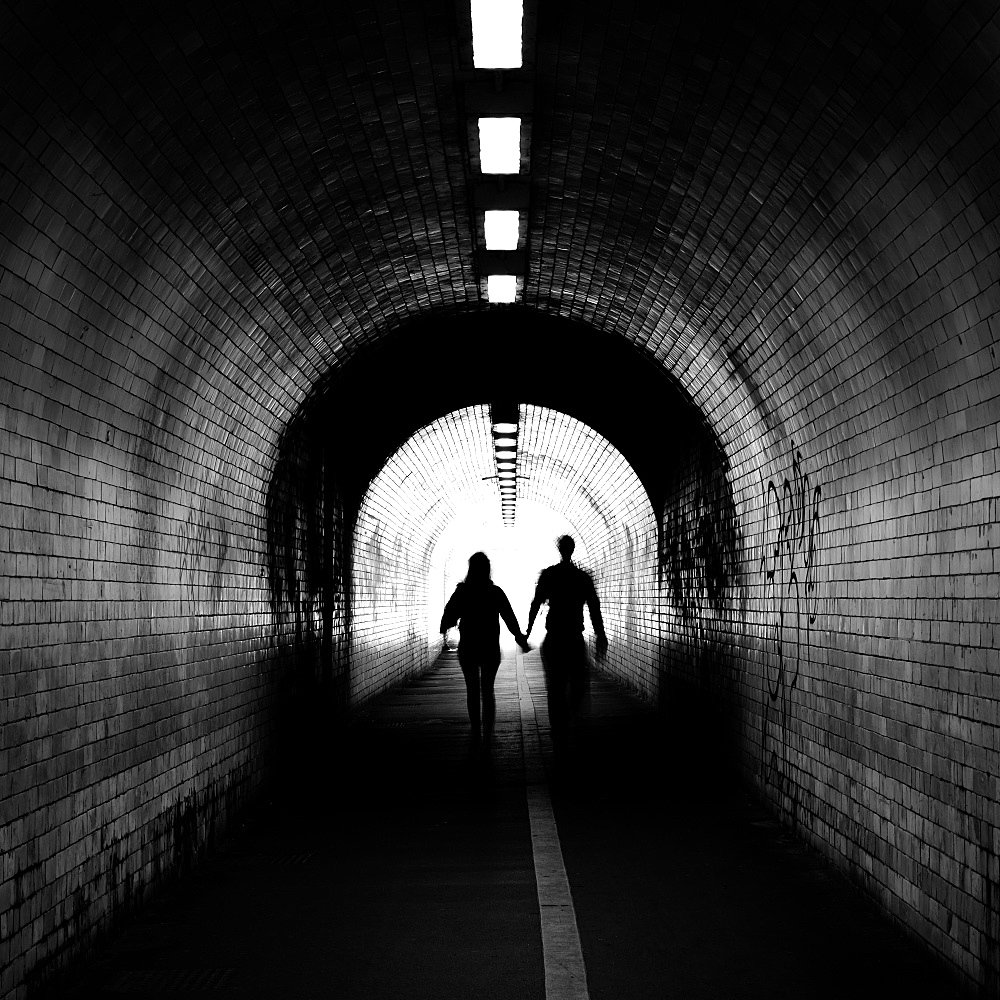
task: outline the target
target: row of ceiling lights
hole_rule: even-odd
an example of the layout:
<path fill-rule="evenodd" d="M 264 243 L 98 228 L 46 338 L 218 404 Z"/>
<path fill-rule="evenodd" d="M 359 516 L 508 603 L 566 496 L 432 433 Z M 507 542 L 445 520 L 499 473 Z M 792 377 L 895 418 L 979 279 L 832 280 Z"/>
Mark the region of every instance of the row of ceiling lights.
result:
<path fill-rule="evenodd" d="M 512 420 L 497 419 L 498 407 L 492 407 L 492 428 L 495 456 L 501 503 L 501 512 L 505 525 L 512 526 L 514 522 L 517 491 L 516 479 L 518 423 Z"/>
<path fill-rule="evenodd" d="M 485 295 L 490 304 L 516 302 L 519 277 L 523 284 L 526 254 L 524 250 L 521 210 L 527 208 L 527 183 L 518 180 L 522 164 L 521 149 L 532 97 L 531 87 L 520 80 L 505 84 L 504 71 L 520 69 L 524 62 L 523 0 L 471 0 L 473 69 L 494 71 L 492 86 L 480 86 L 467 95 L 467 103 L 476 112 L 480 181 L 473 189 L 477 214 L 481 211 L 485 251 L 478 260 L 480 274 L 485 276 Z M 497 404 L 491 406 L 491 423 L 502 516 L 506 527 L 514 524 L 517 493 L 518 406 Z"/>
<path fill-rule="evenodd" d="M 479 153 L 480 184 L 474 189 L 478 223 L 481 217 L 485 253 L 479 255 L 479 272 L 485 279 L 485 296 L 490 303 L 516 302 L 519 278 L 523 286 L 525 259 L 522 244 L 521 206 L 527 207 L 526 188 L 510 190 L 512 181 L 516 185 L 522 164 L 521 150 L 531 99 L 531 88 L 520 81 L 505 86 L 504 71 L 520 69 L 523 64 L 523 0 L 471 0 L 472 56 L 474 70 L 491 70 L 495 74 L 491 85 L 473 84 L 466 96 L 477 124 L 475 138 Z"/>

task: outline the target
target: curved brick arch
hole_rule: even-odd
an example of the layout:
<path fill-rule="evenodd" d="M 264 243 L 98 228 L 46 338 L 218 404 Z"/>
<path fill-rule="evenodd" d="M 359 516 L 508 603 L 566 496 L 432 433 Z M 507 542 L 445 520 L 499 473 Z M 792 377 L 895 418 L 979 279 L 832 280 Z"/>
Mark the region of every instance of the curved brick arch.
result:
<path fill-rule="evenodd" d="M 996 705 L 998 567 L 994 563 L 997 484 L 997 22 L 992 3 L 949 0 L 915 4 L 712 3 L 689 8 L 556 3 L 534 7 L 526 274 L 521 313 L 567 322 L 656 362 L 692 406 L 669 412 L 705 420 L 722 448 L 719 456 L 679 455 L 664 475 L 639 431 L 618 441 L 656 497 L 668 581 L 658 627 L 679 688 L 734 705 L 734 751 L 776 806 L 972 981 L 993 989 L 1000 966 L 996 913 Z M 293 566 L 282 599 L 301 609 L 276 625 L 267 561 L 268 516 L 306 533 L 315 514 L 307 504 L 267 507 L 267 486 L 296 413 L 331 373 L 362 372 L 368 352 L 396 345 L 425 318 L 478 316 L 477 213 L 465 119 L 470 86 L 455 6 L 380 2 L 373 6 L 253 3 L 223 16 L 201 4 L 3 9 L 0 81 L 0 393 L 3 410 L 0 618 L 5 637 L 4 771 L 13 775 L 6 919 L 11 943 L 0 993 L 55 965 L 140 888 L 181 862 L 259 781 L 276 740 L 272 703 L 301 680 L 284 659 L 290 638 L 321 655 L 323 617 Z M 789 625 L 798 587 L 812 603 L 808 634 Z M 735 508 L 712 522 L 721 467 Z M 50 754 L 53 780 L 36 786 L 37 765 Z M 725 602 L 710 598 L 721 578 L 735 582 Z"/>

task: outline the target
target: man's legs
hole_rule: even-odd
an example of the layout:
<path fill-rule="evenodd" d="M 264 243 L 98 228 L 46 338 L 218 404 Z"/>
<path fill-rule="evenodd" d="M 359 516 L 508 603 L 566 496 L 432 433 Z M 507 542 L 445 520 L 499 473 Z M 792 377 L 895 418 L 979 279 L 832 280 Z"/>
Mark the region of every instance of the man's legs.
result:
<path fill-rule="evenodd" d="M 567 664 L 565 643 L 562 638 L 548 633 L 540 646 L 540 650 L 546 686 L 548 712 L 553 741 L 558 743 L 567 728 L 569 711 L 567 687 L 568 681 Z"/>
<path fill-rule="evenodd" d="M 550 723 L 554 741 L 559 741 L 565 734 L 573 716 L 579 709 L 587 690 L 587 668 L 586 647 L 581 634 L 560 635 L 548 633 L 541 646 L 541 654 L 546 685 Z"/>
<path fill-rule="evenodd" d="M 590 679 L 588 665 L 587 647 L 581 634 L 567 649 L 569 702 L 571 716 L 576 716 L 580 711 L 586 696 L 589 692 Z"/>

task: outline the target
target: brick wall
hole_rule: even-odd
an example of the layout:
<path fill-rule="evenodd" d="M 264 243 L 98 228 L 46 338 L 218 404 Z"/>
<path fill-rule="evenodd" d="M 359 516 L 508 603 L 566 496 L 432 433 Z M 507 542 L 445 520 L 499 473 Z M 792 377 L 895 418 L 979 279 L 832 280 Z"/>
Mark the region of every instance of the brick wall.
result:
<path fill-rule="evenodd" d="M 0 996 L 22 996 L 140 902 L 155 885 L 193 863 L 272 772 L 290 666 L 288 628 L 274 628 L 267 576 L 265 486 L 277 434 L 301 392 L 301 354 L 287 341 L 262 350 L 259 324 L 274 301 L 260 290 L 231 293 L 205 266 L 225 266 L 199 228 L 218 225 L 200 209 L 188 215 L 159 201 L 150 166 L 103 126 L 90 105 L 63 115 L 62 97 L 80 90 L 21 34 L 4 32 L 4 46 L 26 46 L 5 62 L 17 81 L 6 78 L 0 213 L 0 673 L 2 685 L 0 935 Z M 270 350 L 290 360 L 281 373 L 267 366 Z M 130 140 L 143 143 L 143 126 L 136 125 Z"/>
<path fill-rule="evenodd" d="M 687 767 L 704 782 L 716 782 L 734 761 L 788 825 L 826 854 L 914 934 L 922 938 L 970 984 L 994 983 L 996 957 L 997 799 L 996 693 L 991 679 L 996 652 L 997 576 L 981 568 L 996 521 L 995 499 L 976 495 L 991 457 L 972 450 L 946 485 L 937 473 L 909 474 L 912 458 L 887 469 L 832 477 L 810 447 L 790 444 L 765 464 L 734 470 L 695 454 L 679 475 L 664 512 L 663 701 Z M 713 601 L 707 535 L 731 529 L 723 559 L 729 581 Z M 715 530 L 703 517 L 715 508 Z"/>
<path fill-rule="evenodd" d="M 362 704 L 387 687 L 430 666 L 436 647 L 429 638 L 433 630 L 428 618 L 429 563 L 424 559 L 424 548 L 419 543 L 423 533 L 422 516 L 427 513 L 419 490 L 400 489 L 408 473 L 415 471 L 408 461 L 409 450 L 394 455 L 367 492 L 354 529 L 352 556 L 353 581 L 350 650 L 352 705 Z"/>
<path fill-rule="evenodd" d="M 755 704 L 753 691 L 747 689 L 742 656 L 747 652 L 736 644 L 746 622 L 747 610 L 743 539 L 724 454 L 706 427 L 692 426 L 685 431 L 688 449 L 673 466 L 662 516 L 659 605 L 662 674 L 657 698 L 672 735 L 672 763 L 695 781 L 717 782 L 720 772 L 738 765 L 753 748 L 740 747 L 738 735 L 746 704 Z"/>
<path fill-rule="evenodd" d="M 731 359 L 746 388 L 725 391 L 691 382 L 691 394 L 720 435 L 739 537 L 739 577 L 719 609 L 702 601 L 685 620 L 674 601 L 664 617 L 667 670 L 678 687 L 697 676 L 706 699 L 715 683 L 721 700 L 707 699 L 744 769 L 778 812 L 973 986 L 995 994 L 1000 968 L 998 758 L 998 644 L 1000 569 L 993 557 L 1000 478 L 996 458 L 1000 386 L 994 359 L 1000 313 L 995 251 L 1000 242 L 994 200 L 983 185 L 982 150 L 996 145 L 965 79 L 973 62 L 987 74 L 971 23 L 950 25 L 947 44 L 925 57 L 897 98 L 908 110 L 906 130 L 885 132 L 859 121 L 830 143 L 830 151 L 870 140 L 869 154 L 790 205 L 795 222 L 757 234 L 767 259 L 751 288 L 731 280 L 716 306 L 733 320 L 726 334 L 738 347 Z M 704 475 L 690 468 L 665 506 L 665 525 L 694 521 Z M 945 127 L 927 89 L 929 79 L 952 80 L 954 105 Z M 933 153 L 921 143 L 944 126 L 951 138 Z M 673 346 L 668 364 L 698 347 L 690 342 Z M 836 208 L 809 222 L 837 191 Z M 947 68 L 962 64 L 962 81 Z"/>
<path fill-rule="evenodd" d="M 0 516 L 3 736 L 0 765 L 4 778 L 2 836 L 4 863 L 0 910 L 0 995 L 58 965 L 158 883 L 192 863 L 265 777 L 282 642 L 270 632 L 262 543 L 263 520 L 253 451 L 247 455 L 218 425 L 184 436 L 195 415 L 174 400 L 159 403 L 129 394 L 121 369 L 84 393 L 101 358 L 84 337 L 75 350 L 41 296 L 34 297 L 33 314 L 3 302 L 0 446 L 4 472 Z M 58 350 L 23 351 L 25 329 Z"/>

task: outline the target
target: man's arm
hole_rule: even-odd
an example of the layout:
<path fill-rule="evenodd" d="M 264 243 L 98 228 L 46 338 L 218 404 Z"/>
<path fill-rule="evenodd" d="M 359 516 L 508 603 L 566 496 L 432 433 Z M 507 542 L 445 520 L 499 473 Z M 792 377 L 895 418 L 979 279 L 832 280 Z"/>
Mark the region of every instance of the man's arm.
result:
<path fill-rule="evenodd" d="M 525 632 L 526 639 L 531 631 L 538 612 L 541 605 L 546 598 L 545 587 L 546 572 L 544 569 L 540 574 L 537 582 L 533 599 L 530 606 L 527 628 Z"/>

